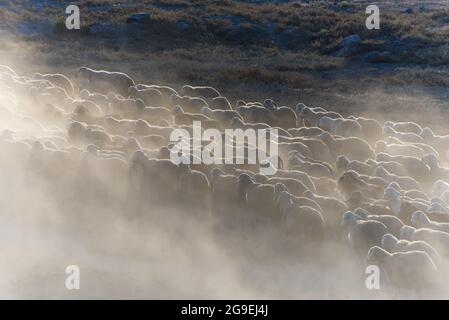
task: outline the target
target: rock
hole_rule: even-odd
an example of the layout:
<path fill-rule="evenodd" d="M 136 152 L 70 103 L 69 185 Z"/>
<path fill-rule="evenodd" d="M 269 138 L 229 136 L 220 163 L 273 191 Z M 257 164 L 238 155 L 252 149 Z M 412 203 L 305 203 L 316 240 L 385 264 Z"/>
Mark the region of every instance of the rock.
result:
<path fill-rule="evenodd" d="M 385 51 L 380 52 L 378 51 L 369 51 L 363 58 L 364 61 L 368 63 L 390 63 L 398 61 L 389 53 L 391 52 Z"/>
<path fill-rule="evenodd" d="M 137 13 L 133 14 L 127 18 L 127 23 L 130 24 L 139 24 L 148 23 L 151 19 L 151 17 L 149 13 Z"/>
<path fill-rule="evenodd" d="M 339 44 L 339 49 L 336 53 L 337 56 L 341 57 L 345 57 L 350 56 L 356 54 L 360 51 L 361 47 L 361 39 L 359 35 L 356 34 L 345 37 Z"/>

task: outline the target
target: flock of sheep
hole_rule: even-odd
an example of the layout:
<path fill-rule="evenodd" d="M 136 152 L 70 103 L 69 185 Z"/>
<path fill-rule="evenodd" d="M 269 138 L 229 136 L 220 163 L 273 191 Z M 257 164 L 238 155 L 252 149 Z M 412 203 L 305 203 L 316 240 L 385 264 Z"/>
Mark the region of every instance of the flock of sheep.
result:
<path fill-rule="evenodd" d="M 60 203 L 77 203 L 77 209 L 111 206 L 136 215 L 145 215 L 155 207 L 171 206 L 202 217 L 213 217 L 224 233 L 229 232 L 243 239 L 256 235 L 259 240 L 271 233 L 305 255 L 322 243 L 341 241 L 360 259 L 381 266 L 384 284 L 395 288 L 418 291 L 433 288 L 441 282 L 449 254 L 449 168 L 444 167 L 448 161 L 449 136 L 437 135 L 429 128 L 410 122 L 385 122 L 354 116 L 346 117 L 319 107 L 308 107 L 301 103 L 292 107 L 280 106 L 270 98 L 261 103 L 240 100 L 233 104 L 212 87 L 183 86 L 179 91 L 167 86 L 138 84 L 124 73 L 101 71 L 81 67 L 74 81 L 61 74 L 35 74 L 23 77 L 7 66 L 0 67 L 0 174 L 6 185 L 17 183 L 15 172 L 22 172 L 27 184 L 41 187 Z M 175 164 L 170 160 L 171 146 L 170 135 L 175 128 L 191 130 L 193 121 L 201 121 L 203 129 L 212 128 L 220 129 L 277 128 L 280 166 L 273 176 L 260 175 L 258 164 L 231 165 Z"/>

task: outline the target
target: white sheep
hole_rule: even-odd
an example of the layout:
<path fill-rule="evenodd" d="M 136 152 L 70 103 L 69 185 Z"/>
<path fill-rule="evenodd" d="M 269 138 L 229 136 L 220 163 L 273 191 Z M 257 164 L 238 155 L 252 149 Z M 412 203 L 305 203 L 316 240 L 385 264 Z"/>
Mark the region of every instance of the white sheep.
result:
<path fill-rule="evenodd" d="M 421 228 L 417 229 L 413 227 L 409 226 L 404 226 L 401 230 L 401 239 L 404 239 L 412 241 L 424 241 L 428 243 L 434 247 L 438 252 L 446 257 L 449 256 L 449 233 L 444 232 L 442 231 L 425 228 Z"/>
<path fill-rule="evenodd" d="M 401 252 L 416 251 L 421 251 L 425 252 L 436 262 L 440 261 L 441 258 L 438 252 L 430 245 L 424 241 L 409 241 L 404 239 L 400 240 L 395 236 L 391 234 L 385 234 L 382 238 L 381 244 L 383 249 L 391 253 Z"/>
<path fill-rule="evenodd" d="M 388 228 L 382 223 L 378 221 L 372 220 L 364 220 L 350 211 L 348 211 L 343 214 L 342 219 L 342 224 L 345 229 L 346 234 L 350 244 L 358 253 L 363 255 L 367 252 L 369 248 L 380 245 L 382 237 L 389 232 Z"/>
<path fill-rule="evenodd" d="M 444 232 L 449 233 L 449 223 L 441 223 L 430 220 L 429 218 L 424 212 L 420 211 L 415 211 L 412 216 L 411 221 L 414 227 L 419 228 L 427 228 L 435 230 L 443 231 Z"/>
<path fill-rule="evenodd" d="M 439 279 L 438 269 L 430 256 L 426 252 L 420 251 L 413 251 L 390 253 L 378 246 L 374 246 L 369 249 L 367 259 L 370 264 L 377 264 L 385 270 L 387 278 L 391 284 L 397 288 L 402 289 L 402 288 L 416 290 L 420 293 L 422 290 L 426 290 L 434 287 Z"/>
<path fill-rule="evenodd" d="M 78 75 L 80 79 L 85 81 L 86 87 L 88 89 L 90 88 L 96 92 L 106 94 L 112 89 L 120 94 L 125 97 L 128 95 L 128 88 L 136 85 L 133 79 L 124 73 L 120 72 L 111 72 L 103 70 L 96 70 L 86 67 L 80 67 L 78 70 Z"/>

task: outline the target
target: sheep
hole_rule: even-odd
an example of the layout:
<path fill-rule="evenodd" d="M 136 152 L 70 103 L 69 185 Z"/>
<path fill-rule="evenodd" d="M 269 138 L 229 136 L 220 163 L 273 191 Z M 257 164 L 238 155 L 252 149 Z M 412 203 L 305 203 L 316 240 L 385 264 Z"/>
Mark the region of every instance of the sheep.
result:
<path fill-rule="evenodd" d="M 343 171 L 347 171 L 351 170 L 356 172 L 359 174 L 367 175 L 371 175 L 373 171 L 373 168 L 369 165 L 367 163 L 355 160 L 351 160 L 345 156 L 341 155 L 337 157 L 335 164 L 336 169 L 341 173 Z"/>
<path fill-rule="evenodd" d="M 210 186 L 209 181 L 207 177 L 204 173 L 191 169 L 189 165 L 181 164 L 180 165 L 181 171 L 178 182 L 178 198 L 182 204 L 187 204 L 191 206 L 194 206 L 200 209 L 207 209 L 209 205 L 209 198 Z"/>
<path fill-rule="evenodd" d="M 206 86 L 196 86 L 184 85 L 181 90 L 181 94 L 185 96 L 195 97 L 199 97 L 205 99 L 212 99 L 221 96 L 220 94 L 215 88 Z"/>
<path fill-rule="evenodd" d="M 227 110 L 231 111 L 232 109 L 232 107 L 229 101 L 226 97 L 219 96 L 211 99 L 207 99 L 207 103 L 208 103 L 210 109 L 215 110 Z"/>
<path fill-rule="evenodd" d="M 440 163 L 437 157 L 433 154 L 428 154 L 422 157 L 423 164 L 424 162 L 430 169 L 430 173 L 433 181 L 440 180 L 449 180 L 449 169 L 440 166 Z"/>
<path fill-rule="evenodd" d="M 293 170 L 303 171 L 311 176 L 311 177 L 322 178 L 324 177 L 333 178 L 333 171 L 331 166 L 322 162 L 315 162 L 307 161 L 306 158 L 302 158 L 296 150 L 289 153 L 288 162 L 289 167 Z"/>
<path fill-rule="evenodd" d="M 433 131 L 429 128 L 427 127 L 422 130 L 421 136 L 424 141 L 428 144 L 435 148 L 438 152 L 438 153 L 442 155 L 446 153 L 447 151 L 447 147 L 449 144 L 449 136 L 447 135 L 443 136 L 439 135 L 435 135 Z"/>
<path fill-rule="evenodd" d="M 273 112 L 268 109 L 261 106 L 249 106 L 244 109 L 240 106 L 239 113 L 247 123 L 263 123 L 267 125 L 268 126 L 274 126 L 275 122 L 275 118 Z M 245 110 L 245 112 L 241 111 Z"/>
<path fill-rule="evenodd" d="M 344 138 L 333 137 L 330 133 L 324 132 L 319 137 L 329 148 L 334 155 L 336 157 L 340 155 L 344 155 L 350 158 L 355 160 L 364 161 L 368 159 L 373 158 L 375 154 L 373 149 L 369 145 L 367 142 L 359 138 L 354 137 Z"/>
<path fill-rule="evenodd" d="M 311 177 L 306 173 L 296 170 L 288 170 L 278 169 L 273 177 L 294 179 L 301 182 L 309 190 L 315 193 L 316 193 L 316 189 L 313 181 Z"/>
<path fill-rule="evenodd" d="M 376 153 L 380 153 L 381 152 L 389 154 L 395 156 L 404 156 L 419 157 L 419 158 L 423 157 L 425 153 L 422 149 L 411 144 L 387 144 L 386 142 L 382 141 L 378 141 L 375 145 L 375 149 Z"/>
<path fill-rule="evenodd" d="M 393 161 L 378 161 L 371 159 L 369 159 L 365 161 L 365 163 L 371 166 L 373 171 L 374 171 L 375 168 L 380 167 L 381 167 L 388 171 L 389 173 L 394 174 L 398 176 L 408 176 L 407 172 L 403 167 L 403 165 L 397 162 Z"/>
<path fill-rule="evenodd" d="M 317 189 L 316 194 L 329 197 L 339 197 L 338 190 L 337 182 L 333 179 L 325 177 L 319 178 L 314 177 L 310 177 L 315 185 L 316 191 Z"/>
<path fill-rule="evenodd" d="M 241 174 L 239 177 L 239 191 L 242 196 L 251 216 L 250 220 L 253 220 L 262 226 L 271 226 L 277 223 L 279 223 L 280 219 L 276 209 L 274 187 L 273 185 L 259 184 L 253 181 L 251 177 L 246 174 Z"/>
<path fill-rule="evenodd" d="M 359 191 L 363 194 L 368 197 L 374 197 L 379 198 L 385 189 L 381 186 L 365 182 L 360 175 L 353 171 L 348 171 L 343 173 L 338 180 L 338 185 L 343 193 L 348 197 L 355 191 Z M 387 184 L 386 180 L 384 184 Z"/>
<path fill-rule="evenodd" d="M 317 195 L 310 191 L 305 191 L 301 196 L 314 201 L 322 208 L 322 212 L 327 225 L 335 232 L 340 229 L 340 223 L 341 213 L 349 209 L 348 208 L 347 205 L 343 202 L 335 198 Z"/>
<path fill-rule="evenodd" d="M 154 88 L 137 89 L 136 87 L 132 86 L 128 88 L 128 91 L 129 95 L 134 99 L 140 99 L 144 102 L 146 106 L 160 107 L 165 105 L 165 100 L 163 95 L 158 89 Z"/>
<path fill-rule="evenodd" d="M 176 125 L 192 125 L 194 120 L 195 121 L 206 121 L 210 120 L 206 115 L 199 113 L 190 113 L 184 112 L 184 110 L 179 106 L 175 106 L 173 109 L 172 113 L 173 121 Z"/>
<path fill-rule="evenodd" d="M 417 229 L 413 227 L 405 225 L 401 229 L 400 235 L 402 239 L 413 241 L 424 241 L 428 243 L 433 247 L 441 254 L 448 258 L 449 255 L 449 233 L 444 232 L 442 231 L 425 228 L 421 228 Z"/>
<path fill-rule="evenodd" d="M 363 133 L 361 125 L 357 121 L 350 119 L 339 118 L 333 119 L 327 116 L 324 116 L 319 119 L 318 126 L 324 130 L 334 135 L 338 135 L 344 137 L 354 137 L 363 138 Z"/>
<path fill-rule="evenodd" d="M 410 132 L 419 135 L 421 134 L 423 130 L 421 126 L 413 122 L 394 122 L 396 123 L 391 122 L 387 122 L 383 125 L 390 127 L 399 132 L 406 133 Z"/>
<path fill-rule="evenodd" d="M 32 79 L 39 80 L 46 80 L 50 82 L 54 85 L 60 87 L 64 89 L 68 96 L 74 96 L 75 92 L 74 87 L 71 81 L 67 76 L 60 74 L 45 74 L 35 73 L 32 77 Z"/>
<path fill-rule="evenodd" d="M 332 157 L 330 149 L 327 144 L 322 141 L 322 140 L 314 138 L 299 138 L 298 141 L 305 145 L 309 148 L 312 153 L 314 159 L 322 161 L 329 163 L 332 163 Z"/>
<path fill-rule="evenodd" d="M 425 186 L 430 182 L 430 169 L 422 160 L 415 157 L 403 156 L 391 156 L 387 154 L 383 153 L 378 153 L 376 157 L 376 161 L 393 161 L 401 163 L 404 167 L 407 172 L 407 174 L 421 183 Z"/>
<path fill-rule="evenodd" d="M 209 107 L 209 106 L 205 100 L 201 98 L 196 97 L 182 96 L 177 95 L 173 94 L 175 95 L 170 96 L 170 103 L 171 107 L 173 107 L 177 105 L 181 106 L 185 112 L 192 113 L 201 113 L 201 109 L 205 107 Z"/>
<path fill-rule="evenodd" d="M 287 130 L 291 128 L 295 128 L 297 124 L 298 119 L 296 113 L 290 108 L 283 106 L 279 107 L 275 107 L 272 111 L 274 116 L 274 123 L 273 125 Z"/>
<path fill-rule="evenodd" d="M 170 101 L 170 97 L 173 95 L 178 95 L 177 91 L 174 89 L 168 86 L 153 85 L 137 84 L 135 87 L 138 90 L 142 90 L 152 88 L 157 89 L 163 95 L 164 99 L 164 106 L 168 106 L 168 105 Z M 128 90 L 132 90 L 134 89 L 130 89 Z M 133 87 L 129 87 L 132 88 L 134 88 Z"/>
<path fill-rule="evenodd" d="M 305 197 L 298 197 L 288 192 L 280 182 L 279 184 L 275 185 L 275 200 L 278 205 L 279 205 L 280 201 L 286 201 L 281 199 L 290 199 L 297 205 L 301 207 L 309 207 L 321 213 L 323 212 L 322 208 L 315 201 Z"/>
<path fill-rule="evenodd" d="M 421 190 L 411 189 L 413 190 L 409 190 L 405 191 L 404 196 L 413 199 L 417 199 L 427 201 L 429 201 L 429 199 L 427 195 L 422 191 Z"/>
<path fill-rule="evenodd" d="M 424 212 L 420 211 L 415 211 L 412 216 L 411 221 L 414 227 L 419 228 L 428 228 L 433 230 L 437 230 L 449 233 L 449 223 L 441 223 L 430 220 L 429 218 Z"/>
<path fill-rule="evenodd" d="M 383 131 L 382 127 L 378 121 L 374 119 L 370 119 L 362 117 L 357 117 L 351 116 L 347 119 L 352 119 L 357 121 L 360 125 L 362 129 L 363 136 L 366 141 L 372 145 L 377 141 L 383 138 Z"/>
<path fill-rule="evenodd" d="M 279 212 L 283 227 L 287 236 L 289 236 L 299 241 L 299 243 L 306 243 L 309 241 L 314 240 L 318 241 L 323 239 L 324 233 L 324 221 L 319 211 L 309 206 L 301 206 L 290 198 L 288 194 L 284 193 L 281 193 L 278 199 L 279 205 Z"/>
<path fill-rule="evenodd" d="M 324 132 L 324 130 L 318 127 L 302 127 L 298 128 L 292 128 L 288 129 L 288 132 L 294 137 L 315 137 L 319 135 Z"/>
<path fill-rule="evenodd" d="M 423 143 L 424 141 L 422 137 L 421 136 L 414 133 L 407 132 L 405 133 L 401 132 L 397 132 L 396 130 L 391 127 L 385 127 L 384 125 L 384 135 L 387 137 L 391 136 L 396 138 L 402 142 L 407 143 Z"/>
<path fill-rule="evenodd" d="M 214 119 L 222 123 L 223 127 L 227 127 L 231 126 L 231 124 L 234 118 L 236 118 L 241 119 L 240 115 L 235 111 L 231 110 L 221 110 L 223 109 L 213 110 L 208 107 L 204 107 L 201 109 L 201 113 L 208 117 L 212 119 Z"/>
<path fill-rule="evenodd" d="M 359 255 L 365 254 L 371 247 L 380 245 L 382 237 L 389 232 L 388 228 L 382 223 L 378 221 L 372 220 L 363 220 L 352 212 L 347 210 L 342 217 L 342 224 L 347 235 L 348 240 L 350 244 L 355 250 Z"/>
<path fill-rule="evenodd" d="M 288 178 L 284 178 L 272 177 L 268 178 L 264 176 L 257 174 L 255 177 L 256 182 L 267 184 L 275 186 L 276 184 L 281 183 L 286 187 L 289 192 L 296 196 L 299 196 L 309 189 L 300 181 L 295 179 Z"/>
<path fill-rule="evenodd" d="M 113 88 L 117 92 L 123 96 L 127 96 L 129 87 L 136 85 L 133 79 L 124 73 L 118 72 L 112 72 L 101 70 L 97 70 L 91 69 L 87 67 L 80 67 L 78 70 L 78 75 L 80 79 L 87 82 L 88 87 L 99 93 L 106 94 L 109 92 L 109 88 Z"/>
<path fill-rule="evenodd" d="M 396 236 L 400 236 L 400 230 L 404 225 L 404 224 L 400 219 L 395 216 L 386 214 L 377 215 L 375 214 L 371 214 L 366 210 L 361 208 L 357 208 L 354 210 L 354 214 L 365 220 L 373 220 L 381 222 Z"/>
<path fill-rule="evenodd" d="M 388 279 L 394 287 L 416 290 L 419 294 L 423 290 L 436 285 L 439 278 L 438 269 L 430 256 L 426 252 L 420 251 L 413 251 L 390 253 L 378 246 L 374 246 L 369 249 L 367 259 L 370 264 L 377 264 L 385 270 Z"/>
<path fill-rule="evenodd" d="M 333 119 L 337 118 L 341 118 L 343 117 L 339 114 L 335 112 L 329 112 L 320 110 L 316 110 L 304 106 L 301 111 L 299 115 L 302 120 L 303 120 L 305 125 L 309 127 L 317 127 L 318 125 L 319 119 L 324 116 L 326 116 Z"/>
<path fill-rule="evenodd" d="M 436 262 L 440 261 L 441 258 L 439 254 L 432 246 L 427 243 L 423 241 L 409 241 L 404 239 L 400 240 L 395 236 L 391 234 L 385 234 L 382 238 L 381 244 L 382 248 L 391 253 L 401 252 L 416 251 L 421 251 L 425 252 Z"/>
<path fill-rule="evenodd" d="M 436 196 L 437 197 L 441 197 L 444 192 L 449 191 L 449 183 L 445 181 L 441 180 L 438 180 L 434 182 L 432 186 L 432 195 Z"/>
<path fill-rule="evenodd" d="M 373 175 L 379 177 L 380 177 L 384 179 L 389 182 L 395 182 L 399 185 L 401 189 L 406 190 L 422 190 L 422 186 L 414 179 L 410 177 L 406 176 L 400 177 L 390 173 L 382 167 L 378 167 L 374 170 Z"/>

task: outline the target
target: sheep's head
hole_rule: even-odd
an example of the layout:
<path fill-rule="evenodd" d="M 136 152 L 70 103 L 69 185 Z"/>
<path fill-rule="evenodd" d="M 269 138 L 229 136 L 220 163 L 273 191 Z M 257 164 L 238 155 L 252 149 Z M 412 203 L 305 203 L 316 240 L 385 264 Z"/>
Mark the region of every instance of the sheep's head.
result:
<path fill-rule="evenodd" d="M 221 176 L 225 174 L 220 168 L 213 168 L 210 173 L 211 178 L 212 182 L 212 183 Z"/>
<path fill-rule="evenodd" d="M 146 107 L 145 103 L 141 98 L 137 98 L 139 99 L 136 99 L 134 103 L 137 109 L 142 110 Z"/>
<path fill-rule="evenodd" d="M 259 174 L 255 174 L 254 178 L 257 183 L 265 183 L 268 179 L 265 175 L 261 174 L 257 173 Z"/>
<path fill-rule="evenodd" d="M 425 141 L 428 141 L 434 138 L 435 136 L 431 128 L 426 127 L 422 129 L 421 136 Z"/>
<path fill-rule="evenodd" d="M 346 156 L 342 155 L 341 155 L 337 157 L 336 162 L 336 168 L 339 169 L 345 169 L 349 163 L 350 161 Z"/>
<path fill-rule="evenodd" d="M 238 117 L 233 117 L 231 121 L 231 127 L 234 128 L 241 128 L 244 124 L 242 120 Z"/>
<path fill-rule="evenodd" d="M 131 157 L 130 162 L 132 164 L 139 164 L 144 165 L 147 161 L 148 159 L 144 152 L 141 150 L 136 150 Z"/>
<path fill-rule="evenodd" d="M 319 119 L 318 126 L 318 127 L 326 131 L 329 131 L 329 133 L 332 129 L 334 120 L 331 118 L 327 116 L 323 116 Z"/>
<path fill-rule="evenodd" d="M 138 92 L 138 90 L 136 86 L 130 86 L 128 89 L 128 93 L 133 96 L 134 95 Z"/>
<path fill-rule="evenodd" d="M 189 85 L 184 85 L 183 87 L 182 85 L 181 94 L 184 96 L 190 96 L 191 92 L 193 91 L 193 87 Z"/>
<path fill-rule="evenodd" d="M 247 174 L 245 173 L 243 173 L 239 175 L 238 180 L 239 188 L 240 186 L 242 190 L 246 190 L 255 183 L 251 177 Z"/>
<path fill-rule="evenodd" d="M 84 125 L 77 121 L 73 121 L 69 126 L 68 131 L 68 136 L 71 138 L 75 138 L 75 139 L 83 137 L 86 129 Z"/>
<path fill-rule="evenodd" d="M 422 157 L 422 162 L 427 165 L 428 165 L 430 169 L 437 169 L 439 166 L 439 161 L 437 157 L 433 154 L 426 154 L 426 155 Z"/>
<path fill-rule="evenodd" d="M 327 132 L 324 132 L 319 135 L 318 134 L 318 139 L 322 140 L 325 144 L 329 144 L 328 145 L 333 143 L 334 139 L 331 134 Z"/>
<path fill-rule="evenodd" d="M 350 170 L 343 173 L 338 180 L 338 184 L 341 189 L 345 192 L 347 193 L 351 193 L 358 190 L 359 187 L 363 187 L 364 183 L 358 176 L 355 171 Z"/>
<path fill-rule="evenodd" d="M 293 202 L 292 196 L 288 191 L 284 190 L 282 191 L 280 191 L 279 194 L 275 195 L 275 200 L 274 198 L 277 207 L 280 212 L 286 212 L 284 211 L 292 207 L 294 203 Z"/>
<path fill-rule="evenodd" d="M 170 159 L 171 154 L 171 150 L 168 147 L 164 146 L 159 149 L 159 150 L 157 158 L 160 159 Z"/>
<path fill-rule="evenodd" d="M 265 108 L 266 108 L 271 111 L 275 111 L 273 110 L 277 109 L 277 105 L 275 101 L 271 99 L 266 99 L 263 104 Z"/>
<path fill-rule="evenodd" d="M 367 219 L 370 214 L 368 211 L 362 208 L 359 207 L 354 210 L 354 214 L 355 214 L 360 217 L 364 219 Z"/>
<path fill-rule="evenodd" d="M 172 113 L 174 116 L 179 115 L 185 114 L 184 113 L 184 112 L 183 108 L 179 105 L 175 105 L 173 108 Z"/>
<path fill-rule="evenodd" d="M 449 213 L 449 212 L 448 208 L 441 203 L 435 202 L 433 203 L 431 203 L 430 208 L 428 210 L 429 213 Z"/>
<path fill-rule="evenodd" d="M 380 140 L 376 142 L 375 147 L 375 151 L 378 152 L 384 152 L 386 151 L 388 146 L 387 143 L 381 140 Z"/>
<path fill-rule="evenodd" d="M 384 261 L 386 257 L 390 256 L 390 255 L 387 251 L 383 249 L 378 246 L 373 246 L 375 247 L 371 247 L 368 252 L 367 259 L 368 263 L 377 264 L 377 263 L 381 263 Z"/>
<path fill-rule="evenodd" d="M 243 100 L 238 100 L 235 105 L 236 109 L 240 108 L 241 106 L 245 106 L 246 104 L 247 103 Z"/>
<path fill-rule="evenodd" d="M 385 178 L 389 177 L 389 174 L 387 170 L 381 166 L 377 166 L 373 173 L 374 175 L 374 176 L 378 177 Z"/>
<path fill-rule="evenodd" d="M 202 107 L 200 112 L 204 115 L 212 119 L 214 119 L 215 118 L 213 110 L 208 107 L 204 106 L 205 107 Z"/>
<path fill-rule="evenodd" d="M 91 154 L 95 156 L 98 156 L 98 147 L 92 144 L 90 144 L 86 147 L 86 151 Z"/>
<path fill-rule="evenodd" d="M 415 211 L 412 215 L 411 220 L 412 224 L 416 227 L 426 227 L 430 222 L 429 218 L 427 216 L 424 212 L 420 211 Z"/>
<path fill-rule="evenodd" d="M 402 203 L 401 199 L 401 195 L 399 191 L 391 187 L 387 187 L 384 192 L 384 199 L 388 201 L 388 205 L 394 214 L 396 215 L 400 212 Z"/>
<path fill-rule="evenodd" d="M 404 225 L 400 230 L 400 235 L 401 239 L 410 240 L 412 240 L 413 235 L 416 230 L 415 228 L 410 226 Z"/>
<path fill-rule="evenodd" d="M 288 193 L 288 188 L 282 183 L 276 183 L 274 189 L 274 193 L 275 201 L 278 202 L 282 192 L 284 192 Z M 285 194 L 284 197 L 286 196 Z"/>
<path fill-rule="evenodd" d="M 126 140 L 127 141 L 123 144 L 123 148 L 129 152 L 130 151 L 134 151 L 143 149 L 142 148 L 142 146 L 141 146 L 139 141 L 134 137 L 130 137 L 130 138 Z"/>
<path fill-rule="evenodd" d="M 388 186 L 389 187 L 395 189 L 393 190 L 397 190 L 399 195 L 400 195 L 401 191 L 401 187 L 400 186 L 396 181 L 393 181 L 389 183 Z"/>
<path fill-rule="evenodd" d="M 355 225 L 357 224 L 357 223 L 360 219 L 360 217 L 350 211 L 346 211 L 342 216 L 342 220 L 341 222 L 343 227 L 346 228 L 350 228 Z"/>
<path fill-rule="evenodd" d="M 384 126 L 383 131 L 383 132 L 386 137 L 390 136 L 394 136 L 397 132 L 391 127 L 387 126 Z"/>
<path fill-rule="evenodd" d="M 399 241 L 394 235 L 390 234 L 384 234 L 381 240 L 381 246 L 386 250 L 389 252 L 393 252 L 394 249 L 398 241 Z"/>

